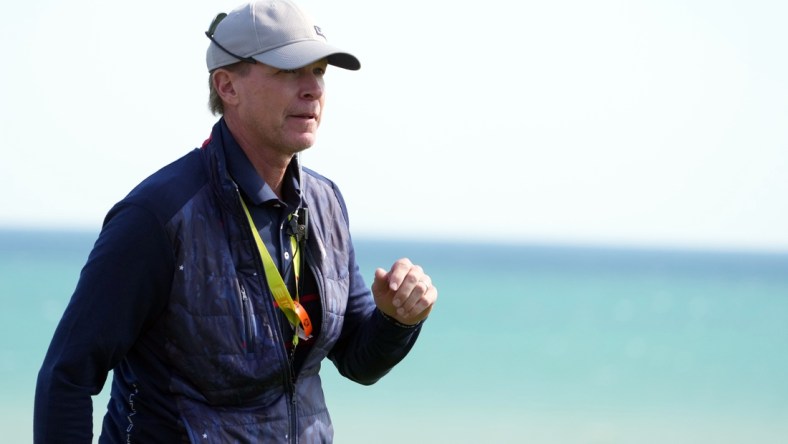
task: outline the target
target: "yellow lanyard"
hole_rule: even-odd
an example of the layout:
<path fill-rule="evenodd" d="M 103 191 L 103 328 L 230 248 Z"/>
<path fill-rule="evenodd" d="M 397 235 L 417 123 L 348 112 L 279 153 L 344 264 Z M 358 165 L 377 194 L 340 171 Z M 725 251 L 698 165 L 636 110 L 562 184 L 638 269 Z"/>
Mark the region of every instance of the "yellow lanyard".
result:
<path fill-rule="evenodd" d="M 250 212 L 242 197 L 239 196 L 256 243 L 262 260 L 267 281 L 271 292 L 278 306 L 284 313 L 294 330 L 293 347 L 298 344 L 299 338 L 306 339 L 311 338 L 312 324 L 306 311 L 298 301 L 298 281 L 300 269 L 300 251 L 298 247 L 296 237 L 291 234 L 290 238 L 296 279 L 296 299 L 292 298 L 287 287 L 268 250 L 264 244 L 255 225 Z"/>

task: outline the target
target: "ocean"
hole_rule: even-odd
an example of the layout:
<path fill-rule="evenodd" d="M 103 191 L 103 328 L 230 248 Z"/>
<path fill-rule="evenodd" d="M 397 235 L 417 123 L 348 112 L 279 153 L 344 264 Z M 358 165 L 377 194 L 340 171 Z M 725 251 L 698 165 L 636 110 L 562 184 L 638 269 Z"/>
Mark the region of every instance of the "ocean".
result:
<path fill-rule="evenodd" d="M 392 240 L 356 239 L 357 255 L 369 283 L 376 266 L 386 267 L 405 255 L 426 269 L 439 289 L 439 300 L 410 356 L 377 384 L 364 388 L 340 377 L 327 360 L 322 372 L 337 443 L 608 443 L 788 443 L 788 253 L 728 252 L 534 245 L 505 245 Z M 31 443 L 33 398 L 36 376 L 53 333 L 96 236 L 94 232 L 0 231 L 0 432 L 1 443 Z M 99 424 L 107 398 L 107 389 L 94 399 L 95 423 Z"/>

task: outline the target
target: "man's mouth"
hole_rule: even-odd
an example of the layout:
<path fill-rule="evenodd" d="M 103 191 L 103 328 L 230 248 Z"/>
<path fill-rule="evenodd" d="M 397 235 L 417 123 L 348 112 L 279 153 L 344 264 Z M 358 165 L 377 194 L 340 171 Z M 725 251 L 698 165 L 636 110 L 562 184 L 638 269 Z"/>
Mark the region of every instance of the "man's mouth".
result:
<path fill-rule="evenodd" d="M 317 118 L 317 115 L 312 113 L 306 113 L 302 114 L 296 114 L 291 116 L 291 117 L 308 120 Z"/>

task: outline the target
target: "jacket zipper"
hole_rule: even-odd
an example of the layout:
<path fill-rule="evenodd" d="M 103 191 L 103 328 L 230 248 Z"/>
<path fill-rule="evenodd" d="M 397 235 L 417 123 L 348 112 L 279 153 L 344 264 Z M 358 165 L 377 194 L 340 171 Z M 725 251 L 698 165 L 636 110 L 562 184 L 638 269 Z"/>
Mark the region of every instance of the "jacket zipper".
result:
<path fill-rule="evenodd" d="M 290 416 L 290 431 L 288 441 L 297 444 L 298 440 L 297 429 L 297 403 L 295 385 L 295 377 L 292 362 L 286 349 L 283 336 L 282 324 L 277 310 L 266 310 L 272 325 L 277 325 L 275 336 L 280 345 L 279 350 L 285 364 L 284 368 L 286 388 L 290 397 L 292 412 Z M 257 252 L 255 260 L 258 278 L 261 279 L 264 286 L 268 285 L 266 280 L 260 252 Z M 237 184 L 235 188 L 240 207 L 242 197 Z M 247 226 L 248 234 L 253 237 L 252 228 L 247 223 L 243 223 Z M 253 246 L 256 242 L 252 241 Z M 252 251 L 256 251 L 255 247 Z"/>
<path fill-rule="evenodd" d="M 240 300 L 243 319 L 243 346 L 246 353 L 249 354 L 253 348 L 254 343 L 253 320 L 252 318 L 253 314 L 251 303 L 244 286 L 239 284 L 240 294 Z"/>
<path fill-rule="evenodd" d="M 291 405 L 293 413 L 291 424 L 291 438 L 290 442 L 298 443 L 297 432 L 297 407 L 296 384 L 296 378 L 293 359 L 288 359 L 290 374 L 290 387 Z M 310 271 L 314 276 L 321 302 L 321 307 L 325 307 L 324 293 L 322 285 L 321 277 L 308 259 L 310 255 L 305 245 L 302 251 L 304 263 L 308 266 Z M 325 309 L 321 309 L 321 317 L 322 321 L 321 325 L 326 325 L 325 318 Z M 306 363 L 310 355 L 306 355 L 303 362 Z M 316 346 L 313 346 L 308 353 L 312 353 Z M 294 358 L 294 354 L 290 357 Z"/>

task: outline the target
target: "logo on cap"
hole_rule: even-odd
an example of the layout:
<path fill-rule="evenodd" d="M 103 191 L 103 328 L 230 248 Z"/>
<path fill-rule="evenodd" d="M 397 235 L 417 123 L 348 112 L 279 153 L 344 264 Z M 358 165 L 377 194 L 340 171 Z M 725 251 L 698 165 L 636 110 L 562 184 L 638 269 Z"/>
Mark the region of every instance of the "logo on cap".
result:
<path fill-rule="evenodd" d="M 315 25 L 314 28 L 316 33 L 322 37 L 327 40 L 326 36 L 323 33 L 320 27 Z"/>

